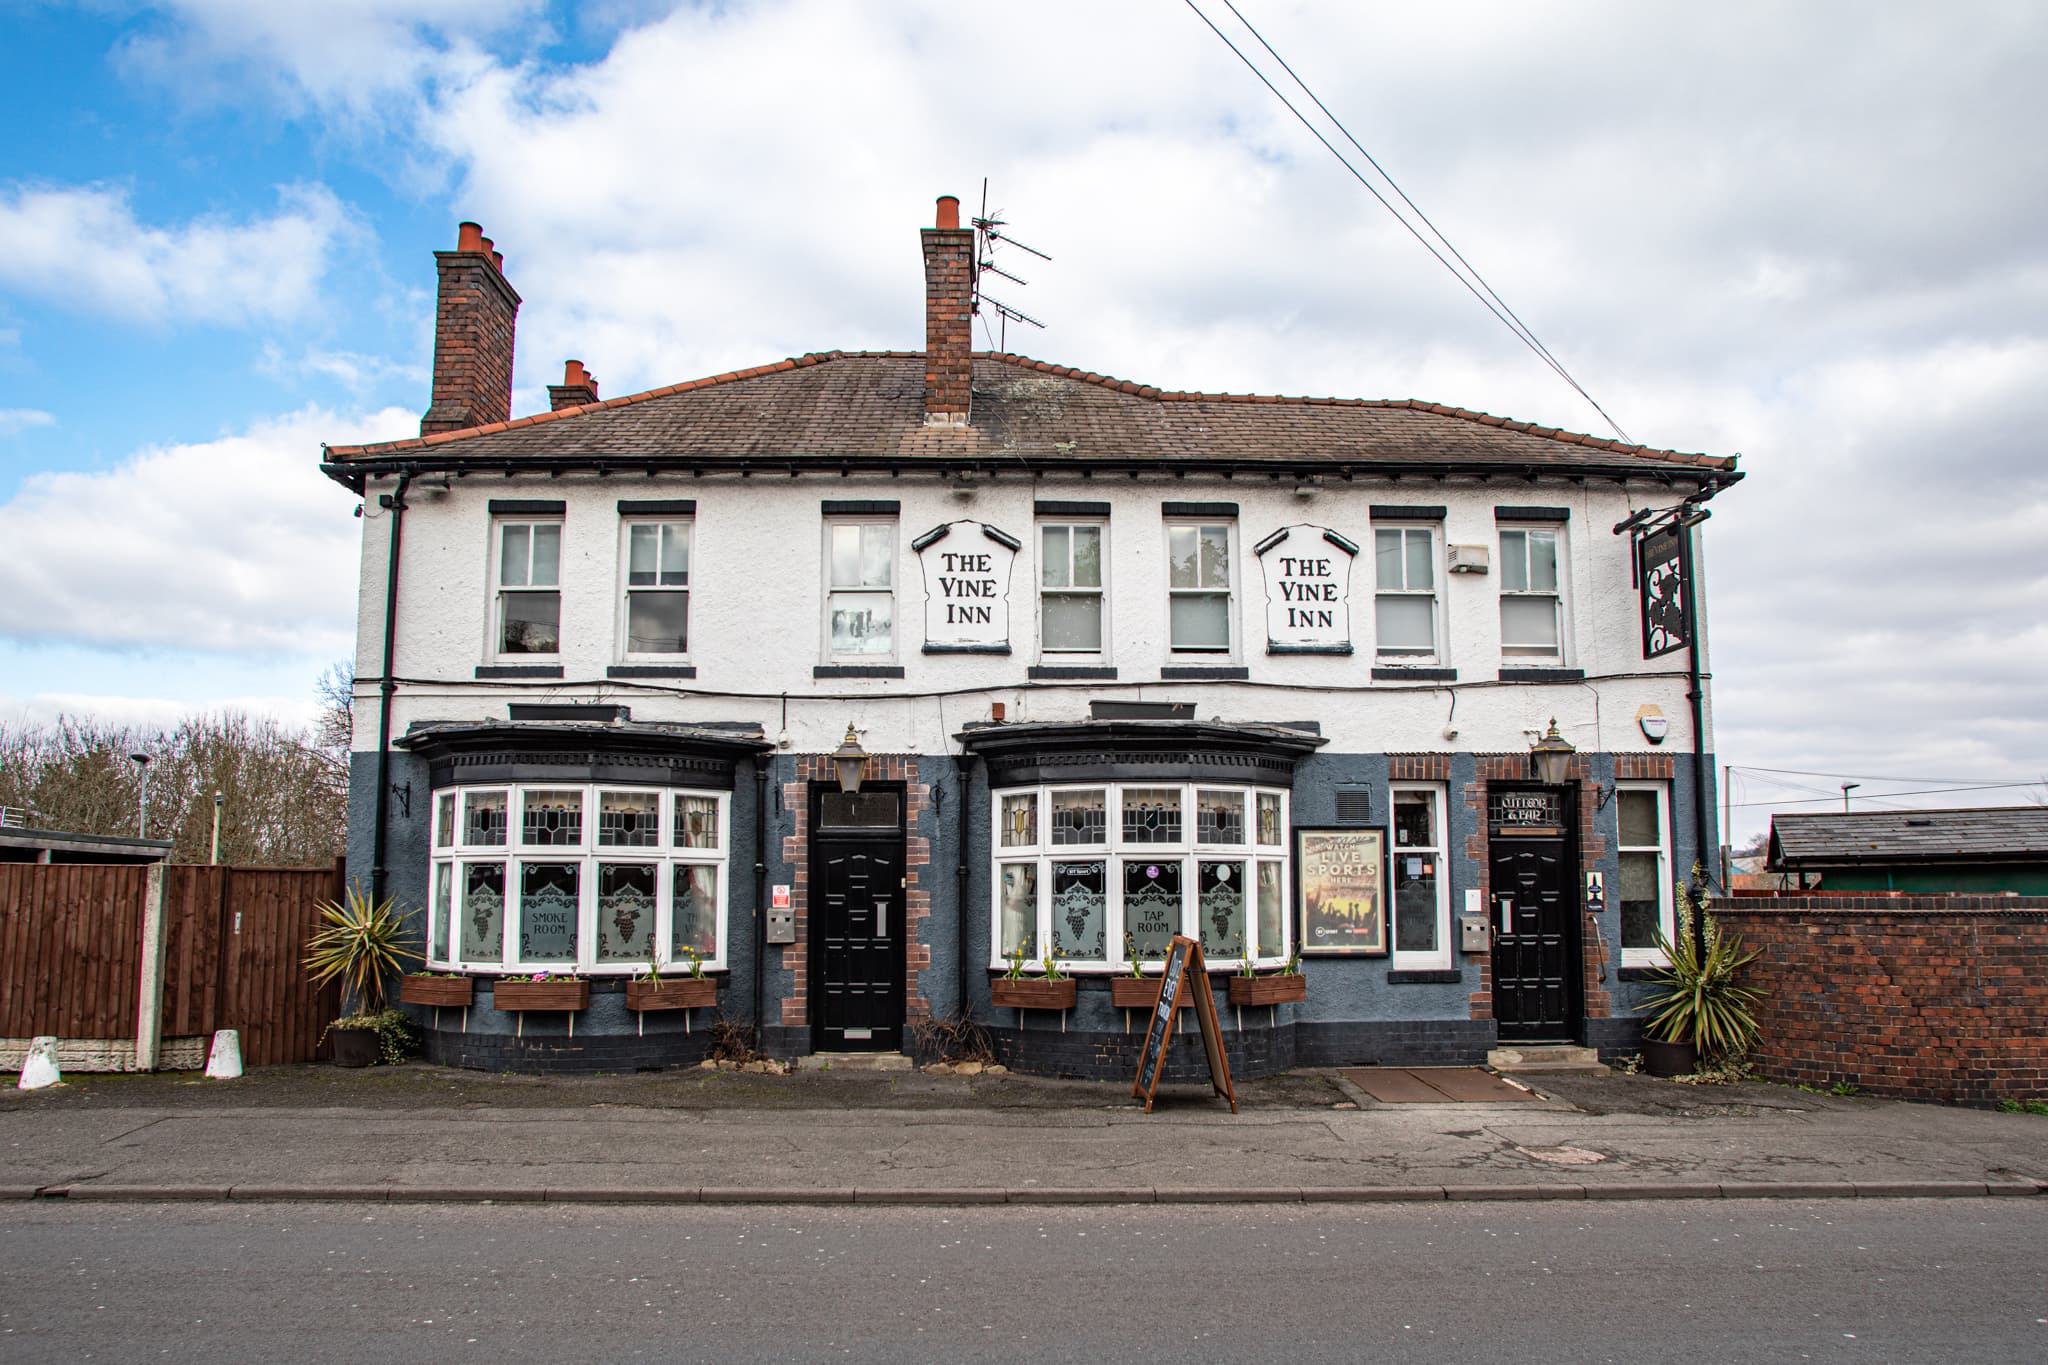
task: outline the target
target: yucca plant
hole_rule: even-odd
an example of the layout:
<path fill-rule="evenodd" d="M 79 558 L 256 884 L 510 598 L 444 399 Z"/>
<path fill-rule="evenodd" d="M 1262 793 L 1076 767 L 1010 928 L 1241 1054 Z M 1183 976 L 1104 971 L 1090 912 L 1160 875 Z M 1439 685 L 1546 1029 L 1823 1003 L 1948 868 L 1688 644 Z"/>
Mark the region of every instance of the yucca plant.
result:
<path fill-rule="evenodd" d="M 1657 979 L 1663 990 L 1646 1002 L 1651 1014 L 1646 1026 L 1651 1036 L 1675 1043 L 1693 1043 L 1702 1059 L 1737 1055 L 1747 1050 L 1759 1032 L 1753 1009 L 1763 992 L 1740 983 L 1739 975 L 1760 953 L 1744 951 L 1739 937 L 1723 934 L 1712 914 L 1701 912 L 1699 935 L 1680 931 L 1676 943 L 1660 935 L 1659 947 L 1669 962 Z M 1679 921 L 1682 926 L 1688 917 L 1688 897 L 1680 889 Z"/>
<path fill-rule="evenodd" d="M 385 978 L 401 971 L 405 960 L 419 961 L 421 955 L 405 947 L 406 917 L 392 896 L 376 902 L 358 886 L 350 886 L 343 902 L 327 901 L 317 907 L 321 926 L 309 937 L 304 963 L 315 986 L 338 980 L 346 996 L 356 1001 L 355 1015 L 372 1016 L 383 1012 Z"/>

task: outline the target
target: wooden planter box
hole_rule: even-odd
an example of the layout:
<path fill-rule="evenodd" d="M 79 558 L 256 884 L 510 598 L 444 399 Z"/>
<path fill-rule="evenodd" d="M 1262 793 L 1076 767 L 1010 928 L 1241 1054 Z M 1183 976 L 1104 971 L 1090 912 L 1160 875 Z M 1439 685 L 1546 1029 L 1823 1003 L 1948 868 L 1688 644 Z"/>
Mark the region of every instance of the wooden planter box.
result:
<path fill-rule="evenodd" d="M 1248 977 L 1236 974 L 1229 977 L 1228 996 L 1234 1005 L 1272 1005 L 1305 1001 L 1306 995 L 1306 977 L 1301 975 L 1274 974 Z"/>
<path fill-rule="evenodd" d="M 507 1011 L 580 1011 L 587 1007 L 589 999 L 589 982 L 585 980 L 550 980 L 541 982 L 500 980 L 493 989 L 493 1002 L 496 1008 Z"/>
<path fill-rule="evenodd" d="M 992 1003 L 997 1006 L 1030 1009 L 1064 1010 L 1073 1008 L 1076 1002 L 1076 981 L 1071 977 L 1055 981 L 1048 981 L 1042 978 L 1016 978 L 998 977 L 991 980 Z"/>
<path fill-rule="evenodd" d="M 474 981 L 469 977 L 437 977 L 407 976 L 401 980 L 400 998 L 403 1003 L 425 1006 L 468 1008 L 472 1005 Z"/>
<path fill-rule="evenodd" d="M 1114 1006 L 1127 1009 L 1153 1009 L 1156 1005 L 1160 989 L 1160 978 L 1156 976 L 1141 979 L 1123 975 L 1111 977 L 1111 999 Z M 1191 1008 L 1191 994 L 1184 989 L 1177 1006 L 1182 1009 Z"/>
<path fill-rule="evenodd" d="M 712 1007 L 716 1006 L 719 983 L 717 978 L 680 976 L 653 981 L 629 980 L 626 990 L 626 1005 L 629 1010 L 640 1011 L 673 1010 Z"/>

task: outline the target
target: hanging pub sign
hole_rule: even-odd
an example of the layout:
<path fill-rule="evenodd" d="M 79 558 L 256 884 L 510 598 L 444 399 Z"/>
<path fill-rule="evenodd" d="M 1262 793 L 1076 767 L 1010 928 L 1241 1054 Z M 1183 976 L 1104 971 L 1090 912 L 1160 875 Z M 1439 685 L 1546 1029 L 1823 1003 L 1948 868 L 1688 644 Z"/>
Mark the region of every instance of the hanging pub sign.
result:
<path fill-rule="evenodd" d="M 911 542 L 921 564 L 926 596 L 924 653 L 1009 653 L 1009 595 L 1012 565 L 1021 542 L 996 527 L 969 520 L 936 526 Z"/>
<path fill-rule="evenodd" d="M 1349 587 L 1357 545 L 1333 531 L 1321 527 L 1302 525 L 1280 529 L 1254 547 L 1266 581 L 1268 653 L 1351 653 Z"/>
<path fill-rule="evenodd" d="M 1691 641 L 1689 531 L 1685 526 L 1669 526 L 1640 538 L 1637 545 L 1642 618 L 1643 648 L 1644 658 L 1653 658 L 1685 648 Z"/>

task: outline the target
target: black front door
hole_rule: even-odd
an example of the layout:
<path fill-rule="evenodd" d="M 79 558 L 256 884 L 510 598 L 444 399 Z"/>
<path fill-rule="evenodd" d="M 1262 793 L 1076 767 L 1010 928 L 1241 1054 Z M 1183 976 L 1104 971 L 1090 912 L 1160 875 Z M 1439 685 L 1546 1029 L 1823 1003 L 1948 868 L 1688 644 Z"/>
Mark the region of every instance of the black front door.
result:
<path fill-rule="evenodd" d="M 811 878 L 813 1048 L 820 1051 L 901 1050 L 905 1015 L 905 842 L 900 820 L 901 792 L 863 790 L 856 798 L 821 789 L 812 799 Z"/>
<path fill-rule="evenodd" d="M 1489 792 L 1489 883 L 1491 896 L 1493 1009 L 1501 1042 L 1576 1042 L 1581 1028 L 1580 972 L 1576 851 L 1571 836 L 1573 813 L 1568 793 L 1562 788 L 1494 789 Z"/>

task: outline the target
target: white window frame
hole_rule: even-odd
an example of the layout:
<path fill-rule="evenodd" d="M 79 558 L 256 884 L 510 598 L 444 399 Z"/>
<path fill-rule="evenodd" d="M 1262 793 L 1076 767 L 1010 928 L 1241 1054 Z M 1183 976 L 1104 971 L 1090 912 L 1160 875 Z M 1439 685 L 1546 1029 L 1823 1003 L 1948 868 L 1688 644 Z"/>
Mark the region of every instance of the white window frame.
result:
<path fill-rule="evenodd" d="M 1164 523 L 1167 604 L 1166 637 L 1169 655 L 1227 662 L 1238 658 L 1241 631 L 1236 620 L 1238 594 L 1239 554 L 1237 521 L 1231 517 L 1168 517 Z M 1203 586 L 1179 588 L 1172 587 L 1172 538 L 1174 530 L 1196 531 L 1198 547 L 1202 531 L 1220 529 L 1225 533 L 1228 564 L 1224 587 Z M 1174 642 L 1172 608 L 1175 597 L 1222 597 L 1226 647 L 1180 646 Z M 1196 559 L 1199 574 L 1200 557 L 1198 549 Z"/>
<path fill-rule="evenodd" d="M 1041 658 L 1070 662 L 1106 660 L 1110 652 L 1110 528 L 1106 518 L 1046 518 L 1037 522 L 1038 594 L 1038 615 Z M 1086 595 L 1092 592 L 1097 601 L 1099 645 L 1093 650 L 1053 647 L 1045 642 L 1045 599 L 1048 594 L 1068 596 Z M 1092 588 L 1072 585 L 1072 532 L 1078 528 L 1094 529 L 1098 534 L 1100 583 Z M 1050 585 L 1045 582 L 1047 566 L 1045 532 L 1050 529 L 1065 529 L 1068 533 L 1067 568 L 1068 585 Z"/>
<path fill-rule="evenodd" d="M 523 661 L 559 661 L 564 630 L 562 572 L 566 548 L 565 519 L 558 515 L 498 516 L 492 519 L 489 538 L 489 563 L 490 603 L 487 657 L 494 660 Z M 506 650 L 504 646 L 505 607 L 508 594 L 534 595 L 551 592 L 556 602 L 557 649 L 551 652 Z M 557 533 L 556 577 L 551 585 L 535 585 L 530 582 L 508 585 L 504 581 L 504 543 L 507 530 L 520 527 L 528 531 L 526 578 L 531 580 L 533 529 L 551 526 Z"/>
<path fill-rule="evenodd" d="M 691 655 L 689 636 L 694 633 L 694 620 L 687 627 L 683 651 L 635 650 L 631 633 L 631 598 L 638 593 L 682 597 L 687 620 L 691 607 L 691 579 L 695 566 L 695 518 L 688 515 L 635 515 L 621 518 L 618 552 L 618 608 L 617 623 L 618 657 L 622 660 L 686 661 Z M 631 545 L 635 528 L 656 527 L 656 578 L 660 577 L 660 546 L 668 529 L 680 529 L 684 538 L 684 581 L 680 584 L 632 584 Z"/>
<path fill-rule="evenodd" d="M 1616 857 L 1616 883 L 1609 894 L 1616 918 L 1616 942 L 1620 943 L 1619 919 L 1621 907 L 1619 863 L 1621 855 L 1653 852 L 1659 857 L 1655 881 L 1658 897 L 1658 917 L 1661 934 L 1668 940 L 1675 940 L 1676 930 L 1674 882 L 1672 855 L 1672 808 L 1670 783 L 1652 780 L 1616 781 L 1613 801 Z M 1653 847 L 1648 845 L 1624 845 L 1621 840 L 1619 795 L 1626 792 L 1649 792 L 1657 802 L 1659 844 Z M 1654 947 L 1621 946 L 1621 967 L 1665 967 L 1669 965 L 1667 956 Z"/>
<path fill-rule="evenodd" d="M 1447 855 L 1448 786 L 1442 783 L 1402 782 L 1390 785 L 1386 836 L 1390 853 L 1388 888 L 1389 938 L 1391 945 L 1391 971 L 1452 969 L 1450 860 Z M 1401 795 L 1419 793 L 1432 796 L 1432 844 L 1423 849 L 1436 861 L 1436 921 L 1438 950 L 1431 952 L 1403 951 L 1399 946 L 1398 908 L 1395 902 L 1395 891 L 1400 879 L 1399 859 L 1418 846 L 1398 844 L 1394 813 L 1395 802 Z"/>
<path fill-rule="evenodd" d="M 901 577 L 899 529 L 899 518 L 893 515 L 831 515 L 824 518 L 822 545 L 823 610 L 821 614 L 821 657 L 836 663 L 891 663 L 900 656 L 904 626 L 896 588 Z M 831 621 L 835 597 L 867 596 L 887 598 L 890 617 L 890 635 L 888 651 L 834 652 Z M 884 585 L 861 583 L 842 585 L 835 582 L 833 540 L 839 528 L 884 528 L 889 536 L 889 582 Z"/>
<path fill-rule="evenodd" d="M 1124 947 L 1123 867 L 1129 862 L 1178 862 L 1182 868 L 1180 921 L 1175 931 L 1204 942 L 1199 921 L 1199 863 L 1237 861 L 1244 870 L 1245 922 L 1254 967 L 1281 968 L 1292 956 L 1294 944 L 1289 803 L 1292 795 L 1284 788 L 1245 786 L 1232 783 L 1134 780 L 1003 787 L 989 793 L 993 853 L 990 877 L 990 969 L 1007 970 L 1011 964 L 1003 955 L 1002 884 L 1004 866 L 1027 863 L 1037 866 L 1034 940 L 1039 954 L 1023 963 L 1026 973 L 1037 973 L 1052 936 L 1052 863 L 1101 860 L 1105 866 L 1105 957 L 1098 959 L 1059 958 L 1060 970 L 1082 975 L 1128 973 L 1130 963 Z M 1128 791 L 1175 790 L 1181 798 L 1181 838 L 1167 842 L 1125 841 L 1121 816 Z M 1103 791 L 1105 799 L 1105 839 L 1098 844 L 1051 844 L 1051 799 L 1057 793 Z M 1244 843 L 1201 842 L 1198 837 L 1197 792 L 1231 792 L 1242 797 L 1244 813 Z M 1003 798 L 1033 793 L 1037 804 L 1036 839 L 1026 846 L 1001 844 Z M 1258 943 L 1259 864 L 1278 866 L 1280 891 L 1280 943 Z M 1279 798 L 1279 844 L 1263 844 L 1258 837 L 1258 800 L 1261 795 Z M 1204 949 L 1205 961 L 1210 970 L 1240 969 L 1245 959 Z M 1163 969 L 1161 960 L 1146 958 L 1143 970 L 1152 975 Z"/>
<path fill-rule="evenodd" d="M 1500 648 L 1503 659 L 1538 666 L 1549 664 L 1563 665 L 1568 655 L 1565 604 L 1568 544 L 1564 525 L 1548 523 L 1509 523 L 1498 526 L 1500 570 Z M 1555 547 L 1556 581 L 1553 589 L 1508 588 L 1508 537 L 1523 536 L 1521 558 L 1523 583 L 1529 582 L 1529 537 L 1549 537 Z M 1507 637 L 1506 604 L 1512 600 L 1534 601 L 1547 600 L 1551 603 L 1556 643 L 1554 650 L 1524 643 L 1510 643 Z"/>
<path fill-rule="evenodd" d="M 678 961 L 673 952 L 674 868 L 709 865 L 717 871 L 718 893 L 715 914 L 718 952 L 701 960 L 705 972 L 727 970 L 730 950 L 730 792 L 567 781 L 520 783 L 484 783 L 436 788 L 431 805 L 427 968 L 479 974 L 522 974 L 543 971 L 581 976 L 628 976 L 646 970 L 646 960 L 598 963 L 598 868 L 605 863 L 656 866 L 657 902 L 651 941 L 657 962 L 664 967 L 689 968 L 687 956 Z M 577 960 L 572 964 L 524 961 L 517 957 L 521 871 L 527 863 L 578 863 Z M 496 958 L 464 958 L 457 914 L 467 865 L 496 863 L 506 869 L 500 952 Z M 525 845 L 520 838 L 522 798 L 536 791 L 579 791 L 584 804 L 579 842 L 572 845 Z M 658 842 L 653 846 L 631 847 L 598 843 L 598 803 L 604 793 L 658 794 Z M 506 797 L 506 843 L 502 844 L 462 843 L 466 796 L 471 793 Z M 677 801 L 690 797 L 716 800 L 717 848 L 682 848 L 673 840 Z M 446 953 L 433 953 L 435 919 L 446 925 Z M 448 871 L 448 900 L 438 894 L 443 868 Z"/>
<path fill-rule="evenodd" d="M 1442 545 L 1441 527 L 1432 523 L 1399 523 L 1375 522 L 1373 526 L 1374 564 L 1374 640 L 1376 657 L 1400 665 L 1422 665 L 1435 663 L 1445 657 L 1443 608 L 1440 591 L 1445 569 Z M 1378 611 L 1379 602 L 1383 597 L 1426 598 L 1429 604 L 1432 644 L 1426 652 L 1407 648 L 1388 649 L 1381 632 Z M 1428 538 L 1432 585 L 1426 592 L 1412 589 L 1406 583 L 1406 536 L 1422 533 Z M 1397 533 L 1403 537 L 1403 580 L 1401 586 L 1389 589 L 1380 578 L 1378 572 L 1378 539 L 1381 533 Z"/>

